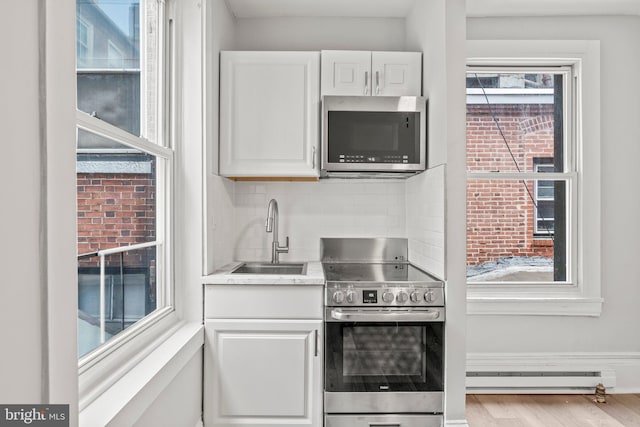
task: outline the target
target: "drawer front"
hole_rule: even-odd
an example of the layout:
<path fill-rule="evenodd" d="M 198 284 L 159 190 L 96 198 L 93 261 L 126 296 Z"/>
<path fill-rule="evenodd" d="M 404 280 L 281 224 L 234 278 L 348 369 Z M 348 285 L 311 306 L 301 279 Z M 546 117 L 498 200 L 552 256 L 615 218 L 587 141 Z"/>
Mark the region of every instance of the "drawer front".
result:
<path fill-rule="evenodd" d="M 233 285 L 205 285 L 205 318 L 230 319 L 267 319 L 271 318 L 284 319 L 323 319 L 323 285 L 243 285 L 235 284 Z"/>
<path fill-rule="evenodd" d="M 443 417 L 440 415 L 395 415 L 392 414 L 388 415 L 325 415 L 325 427 L 443 427 Z"/>

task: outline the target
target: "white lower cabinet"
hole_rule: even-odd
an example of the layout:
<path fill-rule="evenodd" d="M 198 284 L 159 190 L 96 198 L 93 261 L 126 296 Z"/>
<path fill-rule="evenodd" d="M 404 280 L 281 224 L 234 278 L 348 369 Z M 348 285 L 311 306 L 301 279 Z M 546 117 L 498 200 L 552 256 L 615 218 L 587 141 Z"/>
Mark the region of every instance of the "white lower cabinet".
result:
<path fill-rule="evenodd" d="M 218 319 L 206 318 L 205 323 L 206 341 L 205 345 L 204 418 L 206 427 L 258 426 L 307 426 L 322 427 L 323 419 L 322 351 L 323 321 L 319 319 Z"/>

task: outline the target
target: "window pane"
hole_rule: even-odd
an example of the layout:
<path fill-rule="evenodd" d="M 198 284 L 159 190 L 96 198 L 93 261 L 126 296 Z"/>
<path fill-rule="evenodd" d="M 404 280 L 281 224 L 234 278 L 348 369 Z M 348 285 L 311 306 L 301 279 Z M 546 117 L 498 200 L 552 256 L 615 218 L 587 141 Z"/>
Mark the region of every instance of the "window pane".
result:
<path fill-rule="evenodd" d="M 537 198 L 540 199 L 553 199 L 554 195 L 553 187 L 551 182 L 547 181 L 543 181 L 545 182 L 539 182 L 539 184 L 537 188 Z"/>
<path fill-rule="evenodd" d="M 136 136 L 142 135 L 151 140 L 155 139 L 154 127 L 157 97 L 157 49 L 158 45 L 157 4 L 156 0 L 112 0 L 99 2 L 92 0 L 76 0 L 77 93 L 77 105 L 79 109 L 131 133 Z M 146 25 L 141 24 L 141 6 L 145 12 L 144 21 Z M 141 52 L 141 46 L 145 46 L 145 51 Z"/>
<path fill-rule="evenodd" d="M 535 181 L 469 179 L 467 187 L 467 278 L 469 282 L 541 282 L 566 281 L 566 244 L 558 235 L 558 228 L 566 229 L 567 205 L 565 200 L 539 202 L 537 211 L 532 199 Z M 566 194 L 566 181 L 552 181 L 557 194 Z"/>
<path fill-rule="evenodd" d="M 126 72 L 109 72 L 105 71 L 95 72 L 87 72 L 77 71 L 77 109 L 89 113 L 136 136 L 140 135 L 141 118 L 140 113 L 140 71 Z"/>
<path fill-rule="evenodd" d="M 557 131 L 556 117 L 562 117 L 562 106 L 556 94 L 561 91 L 562 79 L 552 74 L 526 74 L 469 72 L 467 76 L 467 170 L 474 172 L 498 171 L 503 172 L 534 172 L 534 158 L 550 158 L 550 170 L 562 171 L 562 156 L 563 144 L 561 132 Z M 559 160 L 554 167 L 554 159 Z"/>
<path fill-rule="evenodd" d="M 79 310 L 78 315 L 79 358 L 83 356 L 168 302 L 158 299 L 164 275 L 161 267 L 165 262 L 162 242 L 158 241 L 158 230 L 165 230 L 162 222 L 158 223 L 159 200 L 166 200 L 165 170 L 169 169 L 168 160 L 93 133 L 94 122 L 88 121 L 77 132 L 77 233 Z M 161 47 L 158 21 L 160 2 L 156 0 L 76 0 L 77 94 L 77 108 L 134 135 L 131 144 L 144 141 L 139 136 L 154 142 L 158 96 L 158 53 Z"/>
<path fill-rule="evenodd" d="M 109 248 L 154 241 L 156 237 L 156 164 L 158 160 L 152 155 L 131 149 L 116 142 L 100 138 L 104 146 L 110 147 L 102 151 L 86 150 L 77 153 L 77 197 L 78 253 L 81 254 Z M 80 140 L 97 136 L 80 130 L 78 136 Z"/>
<path fill-rule="evenodd" d="M 81 257 L 78 262 L 78 276 L 79 280 L 78 297 L 78 356 L 81 357 L 100 345 L 104 337 L 105 342 L 153 311 L 157 308 L 156 247 L 153 246 L 105 256 L 104 296 L 104 334 L 101 327 L 100 292 L 100 257 L 96 256 Z"/>
<path fill-rule="evenodd" d="M 136 244 L 154 242 L 157 236 L 156 231 L 157 194 L 156 175 L 158 162 L 165 161 L 150 154 L 126 146 L 83 130 L 78 130 L 77 175 L 77 234 L 79 311 L 78 315 L 79 345 L 79 357 L 101 344 L 100 299 L 100 257 L 96 256 L 96 252 L 112 248 L 124 248 Z M 157 286 L 156 273 L 156 245 L 105 256 L 105 322 L 104 337 L 106 341 L 157 308 L 156 293 Z"/>
<path fill-rule="evenodd" d="M 140 69 L 140 5 L 139 0 L 112 0 L 106 1 L 84 0 L 76 0 L 76 11 L 77 45 L 87 46 L 85 50 L 77 52 L 77 65 L 79 69 L 98 69 L 121 68 Z M 110 47 L 119 51 L 121 55 L 120 61 L 114 62 L 110 67 Z"/>

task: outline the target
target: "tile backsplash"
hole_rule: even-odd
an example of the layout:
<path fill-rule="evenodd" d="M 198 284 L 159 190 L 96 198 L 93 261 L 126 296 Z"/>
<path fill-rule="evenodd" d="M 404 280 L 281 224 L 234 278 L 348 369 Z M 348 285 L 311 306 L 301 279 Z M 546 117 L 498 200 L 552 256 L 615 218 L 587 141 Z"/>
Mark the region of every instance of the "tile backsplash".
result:
<path fill-rule="evenodd" d="M 268 202 L 275 197 L 279 206 L 279 243 L 283 246 L 287 235 L 290 239 L 290 253 L 279 255 L 282 261 L 311 261 L 320 259 L 320 237 L 403 237 L 409 240 L 409 259 L 415 264 L 440 278 L 444 278 L 445 266 L 444 228 L 445 224 L 445 166 L 440 166 L 405 180 L 348 180 L 332 179 L 313 182 L 236 182 L 213 176 L 209 181 L 209 233 L 207 244 L 211 271 L 231 261 L 270 260 L 272 233 L 266 233 L 265 226 Z"/>
<path fill-rule="evenodd" d="M 441 279 L 445 279 L 445 238 L 444 234 L 445 226 L 445 164 L 428 170 L 423 173 L 410 178 L 406 182 L 406 223 L 409 248 L 409 258 L 411 262 Z"/>
<path fill-rule="evenodd" d="M 280 255 L 282 261 L 320 260 L 320 237 L 406 237 L 405 181 L 339 180 L 332 179 L 315 182 L 236 182 L 234 190 L 234 260 L 270 260 L 272 233 L 266 233 L 265 226 L 268 202 L 273 198 L 277 200 L 279 208 L 279 240 L 281 247 L 285 242 L 285 237 L 290 236 L 289 253 Z"/>

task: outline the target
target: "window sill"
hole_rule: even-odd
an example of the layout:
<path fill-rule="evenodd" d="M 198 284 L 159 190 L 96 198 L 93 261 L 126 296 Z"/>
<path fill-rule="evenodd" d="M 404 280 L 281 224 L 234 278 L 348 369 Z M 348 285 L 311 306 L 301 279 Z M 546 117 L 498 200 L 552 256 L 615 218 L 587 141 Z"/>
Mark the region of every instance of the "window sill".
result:
<path fill-rule="evenodd" d="M 602 310 L 603 298 L 575 297 L 517 297 L 479 296 L 469 296 L 467 299 L 467 314 L 472 315 L 523 315 L 546 316 L 579 316 L 600 317 Z"/>
<path fill-rule="evenodd" d="M 161 392 L 202 347 L 204 343 L 203 324 L 199 323 L 183 323 L 174 333 L 134 367 L 82 410 L 79 417 L 81 426 L 116 425 L 132 425 Z"/>

